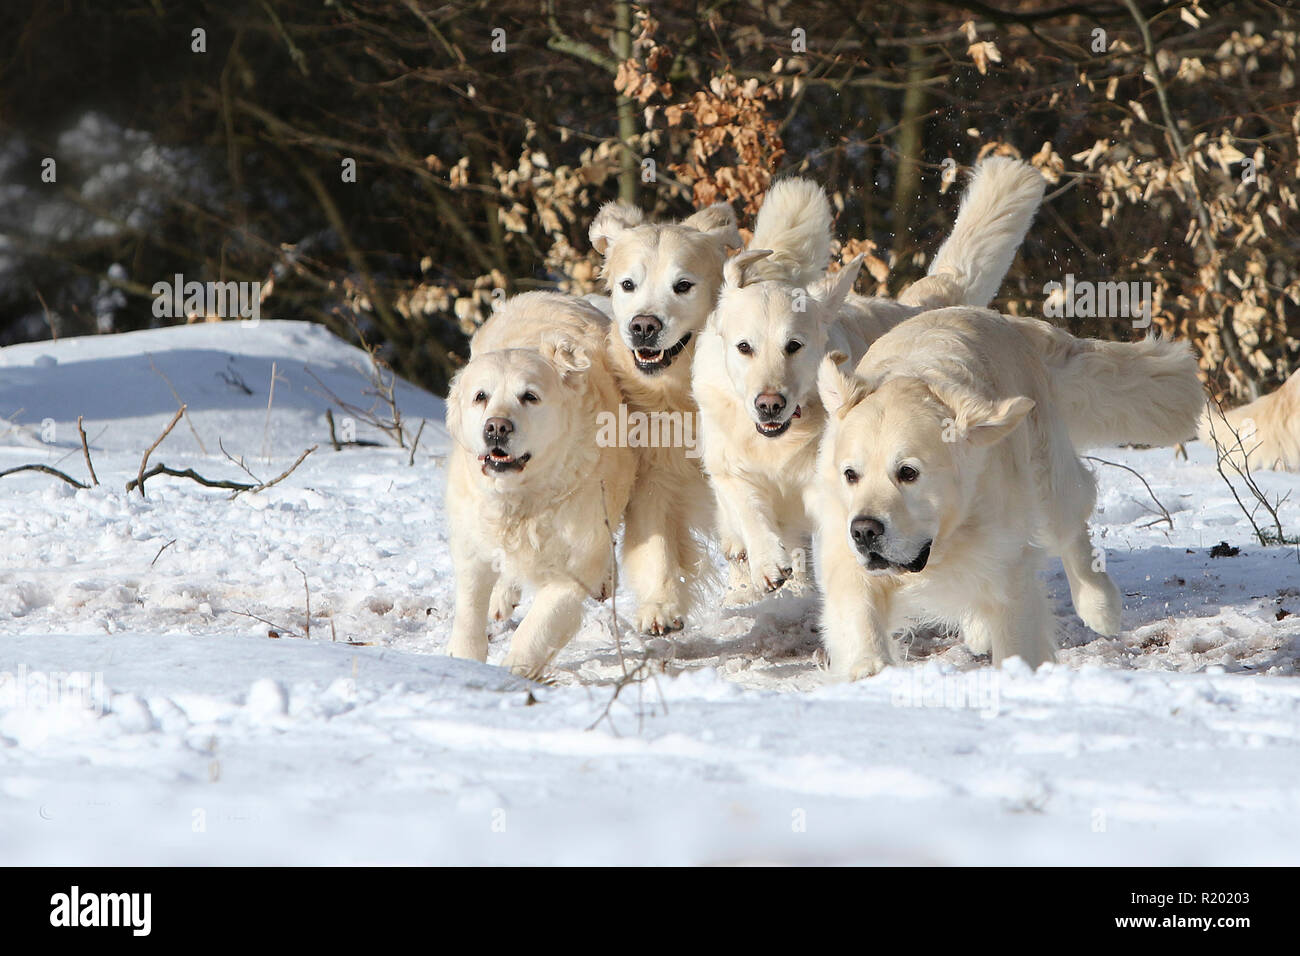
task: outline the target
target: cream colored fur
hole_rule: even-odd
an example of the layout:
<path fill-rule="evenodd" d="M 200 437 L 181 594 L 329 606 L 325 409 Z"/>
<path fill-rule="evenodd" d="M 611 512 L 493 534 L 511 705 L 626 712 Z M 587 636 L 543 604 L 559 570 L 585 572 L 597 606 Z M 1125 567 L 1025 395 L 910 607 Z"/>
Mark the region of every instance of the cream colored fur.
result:
<path fill-rule="evenodd" d="M 998 156 L 977 166 L 951 234 L 934 258 L 929 275 L 905 290 L 898 301 L 854 295 L 851 291 L 861 260 L 822 278 L 831 240 L 829 203 L 818 185 L 790 179 L 774 187 L 759 213 L 751 249 L 727 262 L 719 301 L 702 336 L 693 367 L 694 393 L 700 408 L 704 463 L 715 494 L 721 542 L 731 568 L 726 603 L 745 603 L 783 586 L 800 591 L 806 584 L 812 522 L 803 495 L 813 476 L 817 445 L 825 417 L 815 389 L 821 357 L 837 350 L 857 360 L 889 328 L 926 308 L 960 304 L 986 305 L 1013 258 L 1041 201 L 1045 181 L 1032 166 Z M 775 426 L 765 427 L 756 403 L 764 395 L 778 395 L 787 403 Z"/>
<path fill-rule="evenodd" d="M 519 599 L 520 581 L 535 591 L 531 606 L 515 632 L 503 665 L 522 675 L 536 678 L 577 631 L 585 599 L 605 600 L 611 592 L 614 558 L 610 528 L 618 528 L 634 481 L 637 462 L 634 450 L 598 444 L 598 414 L 615 413 L 622 398 L 605 354 L 609 320 L 589 302 L 555 293 L 535 292 L 510 298 L 473 337 L 470 362 L 454 377 L 447 401 L 447 424 L 455 442 L 450 458 L 447 499 L 452 553 L 456 576 L 456 606 L 449 654 L 486 661 L 488 617 L 508 617 Z M 530 456 L 522 468 L 493 472 L 483 457 L 491 448 L 482 431 L 488 418 L 513 424 L 507 449 L 516 460 Z"/>
<path fill-rule="evenodd" d="M 1101 634 L 1116 634 L 1120 627 L 1121 599 L 1092 546 L 1085 526 L 1096 500 L 1094 480 L 1077 456 L 1074 434 L 1111 442 L 1170 444 L 1192 431 L 1202 406 L 1195 360 L 1186 345 L 1152 339 L 1134 346 L 1081 340 L 1038 320 L 1013 318 L 984 310 L 951 307 L 922 314 L 898 326 L 877 341 L 849 376 L 829 356 L 821 365 L 818 388 L 828 416 L 811 497 L 817 520 L 814 567 L 823 597 L 822 632 L 834 676 L 851 679 L 876 673 L 894 659 L 891 635 L 912 621 L 957 626 L 974 652 L 991 652 L 996 665 L 1016 655 L 1032 667 L 1055 658 L 1054 626 L 1037 572 L 1047 551 L 1063 560 L 1075 607 L 1086 624 Z M 1109 379 L 1086 375 L 1100 353 L 1128 387 L 1116 394 Z"/>
<path fill-rule="evenodd" d="M 1300 471 L 1300 372 L 1296 372 L 1278 389 L 1246 405 L 1223 412 L 1216 406 L 1208 405 L 1198 426 L 1198 438 L 1239 469 Z"/>
<path fill-rule="evenodd" d="M 698 336 L 716 299 L 727 249 L 741 245 L 733 210 L 725 203 L 713 205 L 678 223 L 647 223 L 641 211 L 622 203 L 610 203 L 601 209 L 589 230 L 593 245 L 605 258 L 603 275 L 610 292 L 609 310 L 614 317 L 606 338 L 607 359 L 631 414 L 664 413 L 689 417 L 693 427 L 696 410 L 690 387 L 690 368 Z M 680 629 L 696 598 L 706 556 L 697 534 L 710 530 L 712 519 L 707 486 L 693 448 L 638 448 L 638 478 L 627 510 L 623 549 L 623 571 L 639 603 L 633 620 L 641 631 L 657 635 Z M 652 315 L 664 326 L 656 345 L 661 351 L 685 342 L 680 352 L 668 358 L 667 366 L 648 370 L 637 363 L 629 323 L 641 315 Z"/>

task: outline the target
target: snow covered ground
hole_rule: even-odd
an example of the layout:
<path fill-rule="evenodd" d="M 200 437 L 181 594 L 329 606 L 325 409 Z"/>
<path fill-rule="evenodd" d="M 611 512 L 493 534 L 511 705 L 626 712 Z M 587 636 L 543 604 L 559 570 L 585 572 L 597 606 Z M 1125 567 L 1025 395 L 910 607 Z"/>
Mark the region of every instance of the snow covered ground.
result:
<path fill-rule="evenodd" d="M 443 656 L 452 610 L 452 571 L 445 538 L 442 403 L 410 386 L 398 391 L 406 420 L 429 419 L 415 459 L 358 422 L 356 435 L 384 445 L 331 450 L 323 412 L 331 405 L 305 367 L 345 400 L 366 405 L 365 356 L 312 325 L 266 321 L 195 326 L 6 348 L 0 358 L 0 469 L 40 461 L 86 480 L 75 419 L 83 414 L 101 486 L 82 490 L 30 471 L 0 479 L 0 860 L 9 863 L 1300 863 L 1294 824 L 1300 805 L 1300 565 L 1295 548 L 1261 548 L 1203 446 L 1179 462 L 1167 451 L 1101 450 L 1096 455 L 1140 470 L 1174 519 L 1169 530 L 1133 474 L 1098 464 L 1102 493 L 1094 534 L 1126 599 L 1123 636 L 1098 639 L 1073 616 L 1059 564 L 1047 575 L 1065 647 L 1055 667 L 995 671 L 948 638 L 914 638 L 907 665 L 854 685 L 829 686 L 819 668 L 811 599 L 783 596 L 748 609 L 708 610 L 674 641 L 622 640 L 629 662 L 650 658 L 649 678 L 614 691 L 621 670 L 607 607 L 593 606 L 548 687 Z M 248 480 L 217 443 L 264 479 L 280 473 L 310 444 L 320 448 L 280 485 L 239 498 L 177 478 L 151 478 L 147 498 L 123 492 L 144 451 L 176 412 L 174 389 L 190 410 L 150 459 L 211 477 Z M 1260 485 L 1285 501 L 1279 515 L 1290 534 L 1300 533 L 1300 477 L 1265 472 Z M 1241 549 L 1234 557 L 1209 555 L 1220 540 Z M 274 361 L 278 379 L 268 425 L 267 396 Z M 505 627 L 491 657 L 505 655 Z"/>

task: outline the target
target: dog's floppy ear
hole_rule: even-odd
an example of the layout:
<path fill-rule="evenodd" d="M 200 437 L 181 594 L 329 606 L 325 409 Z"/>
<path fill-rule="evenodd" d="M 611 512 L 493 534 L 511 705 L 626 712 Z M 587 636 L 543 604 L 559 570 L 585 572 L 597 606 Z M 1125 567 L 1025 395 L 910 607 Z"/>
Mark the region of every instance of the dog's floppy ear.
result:
<path fill-rule="evenodd" d="M 848 357 L 844 352 L 836 350 L 831 352 L 824 357 L 818 370 L 817 384 L 819 397 L 828 415 L 839 415 L 861 397 L 862 386 L 853 376 L 845 374 L 839 367 Z"/>
<path fill-rule="evenodd" d="M 1031 398 L 1019 396 L 996 400 L 990 400 L 962 390 L 930 387 L 944 405 L 951 409 L 954 417 L 952 424 L 956 440 L 964 439 L 977 446 L 986 447 L 996 444 L 1011 434 L 1023 421 L 1036 404 Z M 945 437 L 949 434 L 946 428 Z"/>
<path fill-rule="evenodd" d="M 462 438 L 460 394 L 464 370 L 462 368 L 451 380 L 447 397 L 445 401 L 445 422 L 448 432 L 457 444 L 464 446 Z"/>
<path fill-rule="evenodd" d="M 563 383 L 570 386 L 576 386 L 591 367 L 591 359 L 584 347 L 571 337 L 563 334 L 559 334 L 546 337 L 541 345 L 540 352 L 556 369 Z"/>
<path fill-rule="evenodd" d="M 731 257 L 724 263 L 723 270 L 724 284 L 735 288 L 742 288 L 753 278 L 748 275 L 750 265 L 771 255 L 773 251 L 760 249 L 741 252 Z"/>
<path fill-rule="evenodd" d="M 589 228 L 589 237 L 594 249 L 602 255 L 606 254 L 609 243 L 623 232 L 642 224 L 644 220 L 644 214 L 641 209 L 620 201 L 610 201 L 603 205 Z"/>
<path fill-rule="evenodd" d="M 739 248 L 743 243 L 738 229 L 736 217 L 733 207 L 727 202 L 717 202 L 682 220 L 681 225 L 699 230 L 726 247 Z"/>
<path fill-rule="evenodd" d="M 813 294 L 824 306 L 828 316 L 834 317 L 842 305 L 853 287 L 865 257 L 860 253 L 837 273 L 829 274 L 817 283 L 813 290 Z"/>

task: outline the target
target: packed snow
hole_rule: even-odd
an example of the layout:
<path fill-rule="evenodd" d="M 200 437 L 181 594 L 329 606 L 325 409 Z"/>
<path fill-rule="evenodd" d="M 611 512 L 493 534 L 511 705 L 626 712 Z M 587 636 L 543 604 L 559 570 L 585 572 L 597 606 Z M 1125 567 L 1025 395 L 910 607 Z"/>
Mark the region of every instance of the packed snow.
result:
<path fill-rule="evenodd" d="M 454 598 L 444 505 L 446 436 L 441 400 L 401 382 L 396 396 L 410 436 L 426 421 L 415 455 L 333 403 L 371 407 L 368 356 L 312 324 L 266 321 L 208 324 L 14 346 L 0 351 L 0 470 L 39 462 L 88 483 L 76 421 L 82 415 L 100 485 L 81 490 L 45 473 L 21 472 L 0 480 L 0 859 L 12 864 L 512 863 L 1280 864 L 1300 862 L 1293 824 L 1300 809 L 1300 558 L 1294 546 L 1261 547 L 1208 449 L 1194 443 L 1185 462 L 1168 450 L 1101 449 L 1092 454 L 1141 472 L 1174 526 L 1132 472 L 1096 463 L 1101 490 L 1093 535 L 1125 597 L 1123 635 L 1101 639 L 1074 617 L 1059 563 L 1046 575 L 1060 623 L 1061 661 L 1031 674 L 1016 661 L 999 672 L 942 633 L 910 636 L 906 664 L 852 685 L 830 684 L 820 664 L 813 597 L 781 595 L 746 609 L 710 605 L 676 638 L 643 642 L 604 605 L 590 604 L 581 633 L 559 658 L 551 684 L 532 684 L 494 667 L 445 658 Z M 164 475 L 127 494 L 144 452 L 174 416 L 179 399 L 188 410 L 149 461 L 248 484 L 278 476 L 310 445 L 318 449 L 273 488 L 237 495 Z M 1300 534 L 1300 476 L 1258 474 L 1288 534 Z M 364 442 L 332 450 L 324 412 L 330 408 Z M 490 660 L 503 658 L 511 626 L 499 626 Z M 615 609 L 624 619 L 633 599 L 620 590 Z"/>

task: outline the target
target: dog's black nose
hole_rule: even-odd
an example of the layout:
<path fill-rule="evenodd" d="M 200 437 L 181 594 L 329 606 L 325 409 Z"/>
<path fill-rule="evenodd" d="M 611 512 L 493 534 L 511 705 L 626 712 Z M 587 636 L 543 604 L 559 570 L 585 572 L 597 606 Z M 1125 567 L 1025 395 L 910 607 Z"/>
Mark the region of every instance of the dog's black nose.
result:
<path fill-rule="evenodd" d="M 858 516 L 851 523 L 850 528 L 851 536 L 859 550 L 865 551 L 873 548 L 884 533 L 884 526 L 882 522 L 874 517 Z"/>
<path fill-rule="evenodd" d="M 500 417 L 495 417 L 487 420 L 484 425 L 483 432 L 484 440 L 490 444 L 505 444 L 514 429 L 513 423 L 508 419 Z"/>
<path fill-rule="evenodd" d="M 774 392 L 766 392 L 757 396 L 754 401 L 755 407 L 763 419 L 767 421 L 777 420 L 787 405 L 786 397 Z"/>
<path fill-rule="evenodd" d="M 643 314 L 634 316 L 627 327 L 635 345 L 649 347 L 654 345 L 656 339 L 663 328 L 663 324 L 656 316 Z"/>

